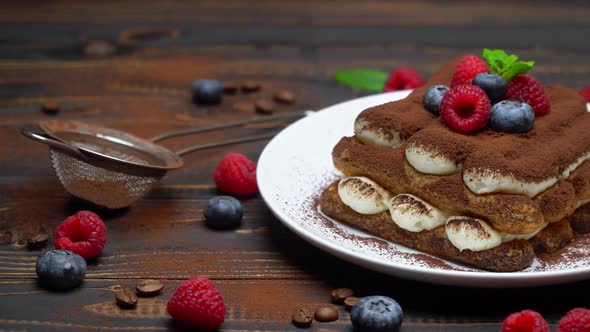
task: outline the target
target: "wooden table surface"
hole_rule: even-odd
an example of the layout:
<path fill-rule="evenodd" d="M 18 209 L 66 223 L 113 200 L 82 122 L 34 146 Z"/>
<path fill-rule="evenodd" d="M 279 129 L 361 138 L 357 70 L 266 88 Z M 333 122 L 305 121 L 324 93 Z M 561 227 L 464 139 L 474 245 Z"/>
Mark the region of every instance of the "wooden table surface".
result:
<path fill-rule="evenodd" d="M 318 109 L 366 94 L 335 83 L 331 77 L 335 71 L 363 67 L 388 70 L 401 65 L 417 68 L 426 78 L 444 61 L 456 55 L 479 52 L 484 47 L 503 48 L 538 63 L 533 72 L 544 84 L 560 83 L 577 89 L 590 83 L 590 8 L 586 1 L 554 2 L 538 1 L 450 2 L 441 7 L 430 1 L 385 2 L 377 1 L 218 1 L 184 2 L 167 1 L 21 2 L 5 3 L 0 13 L 0 293 L 0 331 L 165 331 L 178 329 L 166 313 L 165 303 L 180 282 L 196 274 L 210 277 L 225 297 L 228 312 L 222 331 L 297 331 L 290 323 L 291 312 L 301 306 L 315 307 L 329 303 L 329 291 L 336 287 L 351 287 L 360 295 L 381 294 L 396 298 L 406 312 L 402 331 L 498 331 L 506 314 L 529 308 L 542 313 L 553 326 L 571 308 L 590 305 L 587 294 L 590 281 L 528 289 L 476 289 L 433 285 L 388 276 L 347 263 L 319 250 L 292 233 L 273 217 L 259 196 L 242 200 L 245 210 L 243 224 L 238 230 L 219 232 L 207 229 L 201 213 L 208 199 L 217 194 L 211 174 L 221 157 L 229 151 L 240 151 L 256 161 L 266 143 L 262 141 L 202 151 L 186 156 L 186 167 L 168 174 L 154 191 L 127 210 L 113 212 L 97 211 L 108 225 L 109 239 L 102 256 L 90 265 L 83 285 L 72 292 L 52 293 L 37 287 L 34 266 L 39 252 L 26 249 L 23 241 L 43 228 L 50 232 L 66 217 L 79 210 L 91 208 L 72 199 L 60 185 L 50 165 L 46 147 L 20 136 L 20 128 L 48 118 L 77 119 L 123 130 L 145 137 L 172 130 L 260 116 L 232 109 L 234 102 L 268 95 L 282 87 L 297 93 L 296 105 L 278 107 L 278 113 L 291 110 Z M 260 94 L 227 96 L 219 107 L 198 107 L 190 101 L 190 85 L 193 80 L 206 77 L 230 81 L 254 80 L 263 83 Z M 159 278 L 167 285 L 160 297 L 142 300 L 136 310 L 121 310 L 115 305 L 113 291 L 121 286 L 133 286 L 141 278 Z M 192 144 L 267 132 L 270 126 L 261 125 L 171 140 L 165 144 L 173 149 Z M 352 330 L 348 313 L 342 309 L 338 322 L 314 324 L 312 329 Z M 114 53 L 88 55 L 83 49 L 92 41 L 106 41 L 114 45 Z M 39 111 L 44 100 L 57 101 L 62 109 L 55 117 Z"/>

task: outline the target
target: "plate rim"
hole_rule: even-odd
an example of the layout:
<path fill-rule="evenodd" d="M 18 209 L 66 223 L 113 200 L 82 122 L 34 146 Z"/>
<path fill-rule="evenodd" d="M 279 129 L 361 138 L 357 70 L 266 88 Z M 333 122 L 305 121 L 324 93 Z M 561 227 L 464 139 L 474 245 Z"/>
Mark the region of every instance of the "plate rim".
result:
<path fill-rule="evenodd" d="M 413 90 L 404 90 L 377 94 L 352 99 L 329 106 L 294 122 L 280 132 L 265 146 L 258 160 L 257 180 L 261 197 L 274 215 L 289 229 L 303 239 L 317 247 L 351 263 L 358 265 L 390 275 L 406 278 L 411 275 L 419 277 L 411 279 L 440 284 L 450 284 L 459 286 L 482 287 L 511 287 L 538 286 L 571 282 L 590 276 L 590 266 L 571 269 L 546 271 L 514 272 L 466 271 L 434 269 L 421 266 L 414 266 L 392 261 L 386 262 L 382 259 L 366 255 L 348 248 L 339 246 L 302 227 L 283 212 L 270 196 L 267 182 L 264 174 L 272 147 L 283 139 L 290 131 L 295 130 L 311 121 L 317 121 L 317 117 L 328 116 L 344 107 L 348 107 L 354 104 L 368 102 L 374 105 L 379 105 L 389 101 L 394 101 L 404 98 Z M 366 235 L 385 240 L 373 234 L 361 230 Z M 396 245 L 401 246 L 393 241 L 387 241 Z M 491 284 L 482 284 L 483 280 Z M 446 262 L 450 261 L 437 257 Z M 428 255 L 433 255 L 421 252 Z"/>

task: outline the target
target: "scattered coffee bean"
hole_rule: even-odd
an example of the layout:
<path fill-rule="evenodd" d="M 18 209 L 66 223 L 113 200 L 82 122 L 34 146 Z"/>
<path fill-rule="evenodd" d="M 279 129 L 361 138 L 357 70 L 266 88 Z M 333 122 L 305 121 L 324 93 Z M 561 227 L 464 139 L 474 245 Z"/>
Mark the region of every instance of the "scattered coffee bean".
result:
<path fill-rule="evenodd" d="M 41 111 L 47 114 L 56 115 L 59 111 L 59 106 L 58 102 L 52 99 L 47 99 L 42 102 L 41 107 Z"/>
<path fill-rule="evenodd" d="M 293 313 L 292 317 L 292 321 L 295 326 L 303 328 L 310 327 L 312 323 L 313 319 L 313 315 L 311 311 L 305 308 L 301 308 L 299 309 Z"/>
<path fill-rule="evenodd" d="M 124 309 L 130 309 L 135 308 L 138 302 L 138 300 L 137 296 L 133 293 L 131 289 L 127 288 L 123 288 L 123 289 L 119 291 L 115 294 L 116 302 L 118 306 Z"/>
<path fill-rule="evenodd" d="M 46 247 L 48 242 L 49 237 L 48 234 L 42 233 L 40 233 L 35 236 L 31 238 L 27 239 L 27 247 L 30 249 L 38 249 Z"/>
<path fill-rule="evenodd" d="M 344 301 L 345 308 L 348 310 L 350 310 L 355 303 L 358 302 L 359 298 L 358 297 L 350 296 L 351 297 L 347 297 Z"/>
<path fill-rule="evenodd" d="M 112 55 L 116 52 L 116 47 L 112 43 L 105 41 L 91 41 L 86 45 L 84 49 L 84 53 L 89 56 L 94 56 L 96 57 Z"/>
<path fill-rule="evenodd" d="M 255 102 L 255 107 L 257 112 L 265 114 L 269 114 L 273 112 L 274 110 L 274 105 L 272 101 L 264 99 L 260 99 Z"/>
<path fill-rule="evenodd" d="M 324 306 L 317 309 L 316 310 L 314 316 L 315 319 L 320 322 L 329 322 L 337 320 L 339 318 L 339 314 L 337 309 L 332 306 Z"/>
<path fill-rule="evenodd" d="M 262 88 L 261 87 L 260 83 L 252 81 L 244 81 L 246 82 L 242 82 L 240 87 L 243 92 L 255 92 L 260 90 Z"/>
<path fill-rule="evenodd" d="M 337 288 L 331 291 L 331 299 L 333 303 L 338 304 L 342 304 L 346 298 L 353 296 L 354 294 L 353 290 L 349 288 Z"/>
<path fill-rule="evenodd" d="M 158 295 L 163 289 L 164 285 L 161 281 L 157 280 L 149 279 L 147 280 L 143 280 L 139 282 L 136 286 L 136 289 L 137 295 L 144 297 L 149 297 Z"/>
<path fill-rule="evenodd" d="M 278 90 L 274 95 L 274 100 L 280 103 L 287 104 L 292 104 L 296 101 L 295 95 L 292 91 L 286 90 Z"/>
<path fill-rule="evenodd" d="M 239 87 L 239 84 L 235 82 L 224 82 L 223 85 L 223 93 L 228 94 L 234 94 L 238 91 Z"/>
<path fill-rule="evenodd" d="M 241 112 L 252 113 L 256 110 L 256 107 L 253 101 L 240 101 L 233 104 L 232 107 L 234 109 Z"/>

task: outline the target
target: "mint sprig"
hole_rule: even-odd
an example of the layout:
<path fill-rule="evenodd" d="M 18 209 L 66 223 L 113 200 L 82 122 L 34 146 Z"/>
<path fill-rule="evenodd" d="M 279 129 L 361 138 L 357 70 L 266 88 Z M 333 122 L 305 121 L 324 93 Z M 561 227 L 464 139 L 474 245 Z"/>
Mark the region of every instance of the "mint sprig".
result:
<path fill-rule="evenodd" d="M 354 69 L 350 70 L 337 72 L 334 76 L 335 80 L 342 84 L 350 87 L 357 88 L 374 92 L 381 92 L 388 77 L 389 73 L 383 71 L 371 69 Z"/>
<path fill-rule="evenodd" d="M 535 63 L 534 61 L 522 62 L 524 61 L 518 61 L 518 57 L 515 55 L 510 55 L 500 49 L 491 50 L 486 48 L 484 48 L 482 55 L 488 64 L 490 72 L 498 74 L 507 81 L 520 74 L 526 74 L 531 69 L 532 69 Z"/>

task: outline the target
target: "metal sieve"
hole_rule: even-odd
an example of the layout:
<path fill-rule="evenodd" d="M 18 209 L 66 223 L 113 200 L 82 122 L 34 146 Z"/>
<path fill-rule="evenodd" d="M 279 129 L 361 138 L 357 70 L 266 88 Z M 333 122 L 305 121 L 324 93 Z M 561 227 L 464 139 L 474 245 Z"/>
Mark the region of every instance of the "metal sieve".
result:
<path fill-rule="evenodd" d="M 181 168 L 184 163 L 181 156 L 198 150 L 270 138 L 277 134 L 275 132 L 223 141 L 191 146 L 175 152 L 154 143 L 169 138 L 258 123 L 301 117 L 312 111 L 286 113 L 279 115 L 189 129 L 165 133 L 149 139 L 144 139 L 122 131 L 71 120 L 49 120 L 39 122 L 40 131 L 22 129 L 22 134 L 33 140 L 47 144 L 49 148 L 51 164 L 63 187 L 72 195 L 100 206 L 112 209 L 127 207 L 148 193 L 169 170 Z"/>

